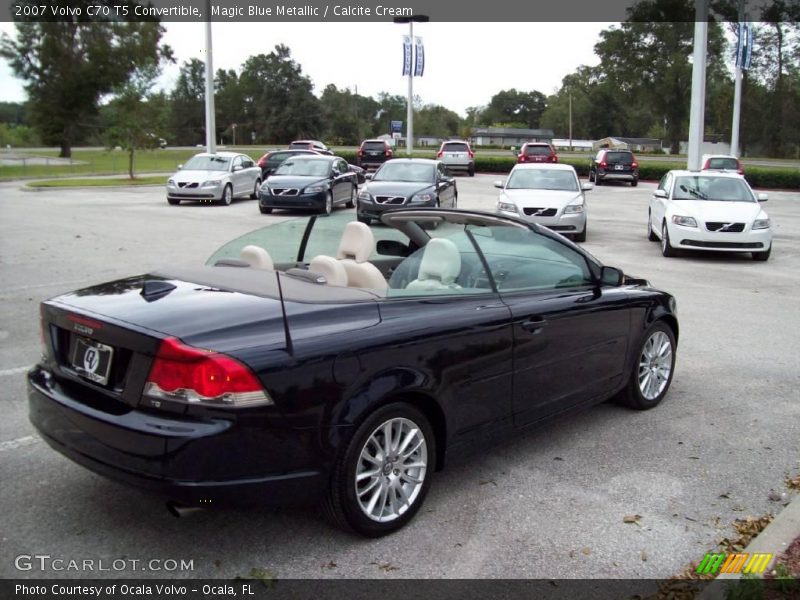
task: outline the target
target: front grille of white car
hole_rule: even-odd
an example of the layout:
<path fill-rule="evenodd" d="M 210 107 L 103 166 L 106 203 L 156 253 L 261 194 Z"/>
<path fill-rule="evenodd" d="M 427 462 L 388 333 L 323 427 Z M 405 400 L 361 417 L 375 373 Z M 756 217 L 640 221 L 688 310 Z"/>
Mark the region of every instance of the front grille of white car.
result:
<path fill-rule="evenodd" d="M 522 209 L 526 216 L 551 217 L 555 216 L 558 211 L 554 208 L 544 208 L 526 207 Z"/>
<path fill-rule="evenodd" d="M 188 189 L 195 188 L 199 187 L 197 182 L 178 182 L 178 187 L 181 188 Z"/>
<path fill-rule="evenodd" d="M 744 232 L 745 223 L 736 223 L 714 222 L 706 222 L 706 229 L 711 232 L 733 233 Z"/>

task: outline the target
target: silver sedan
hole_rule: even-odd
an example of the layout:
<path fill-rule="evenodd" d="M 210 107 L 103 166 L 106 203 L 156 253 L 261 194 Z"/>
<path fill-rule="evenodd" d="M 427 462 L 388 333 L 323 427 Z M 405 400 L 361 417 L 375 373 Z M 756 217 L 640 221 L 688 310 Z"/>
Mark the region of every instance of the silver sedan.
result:
<path fill-rule="evenodd" d="M 261 169 L 249 156 L 230 152 L 220 152 L 215 154 L 203 153 L 195 155 L 172 176 L 167 181 L 167 200 L 170 205 L 178 205 L 183 200 L 195 200 L 220 203 L 230 205 L 234 197 L 244 197 L 257 198 L 261 182 Z"/>

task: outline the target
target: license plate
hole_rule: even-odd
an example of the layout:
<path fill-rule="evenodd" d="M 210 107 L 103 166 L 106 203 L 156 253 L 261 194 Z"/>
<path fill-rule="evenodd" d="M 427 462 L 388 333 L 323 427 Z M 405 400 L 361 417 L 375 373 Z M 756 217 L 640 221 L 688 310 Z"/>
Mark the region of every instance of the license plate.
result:
<path fill-rule="evenodd" d="M 616 170 L 620 171 L 624 169 L 624 165 L 623 165 L 617 164 L 619 165 L 615 165 L 615 170 Z"/>
<path fill-rule="evenodd" d="M 78 337 L 76 340 L 73 354 L 72 363 L 73 368 L 83 377 L 101 385 L 107 384 L 113 355 L 113 348 L 107 345 L 103 344 L 84 338 Z"/>
<path fill-rule="evenodd" d="M 379 152 L 368 152 L 367 154 L 370 156 L 378 156 L 379 154 Z"/>

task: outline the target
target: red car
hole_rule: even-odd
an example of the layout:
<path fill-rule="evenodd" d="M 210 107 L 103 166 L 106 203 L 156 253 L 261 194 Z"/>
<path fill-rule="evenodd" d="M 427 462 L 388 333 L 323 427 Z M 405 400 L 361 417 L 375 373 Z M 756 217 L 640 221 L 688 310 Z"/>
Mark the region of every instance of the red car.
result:
<path fill-rule="evenodd" d="M 538 163 L 542 162 L 553 163 L 558 163 L 558 158 L 554 149 L 549 143 L 533 142 L 528 142 L 523 145 L 517 158 L 517 163 Z"/>

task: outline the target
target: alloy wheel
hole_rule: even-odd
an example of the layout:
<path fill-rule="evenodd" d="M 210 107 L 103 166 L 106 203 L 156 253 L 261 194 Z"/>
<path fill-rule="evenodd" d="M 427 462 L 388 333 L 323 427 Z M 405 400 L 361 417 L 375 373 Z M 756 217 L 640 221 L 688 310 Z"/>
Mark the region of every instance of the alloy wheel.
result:
<path fill-rule="evenodd" d="M 672 344 L 670 338 L 662 331 L 656 329 L 644 344 L 639 358 L 638 377 L 639 391 L 646 400 L 654 400 L 662 393 L 668 384 L 672 368 Z"/>

